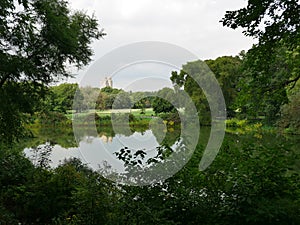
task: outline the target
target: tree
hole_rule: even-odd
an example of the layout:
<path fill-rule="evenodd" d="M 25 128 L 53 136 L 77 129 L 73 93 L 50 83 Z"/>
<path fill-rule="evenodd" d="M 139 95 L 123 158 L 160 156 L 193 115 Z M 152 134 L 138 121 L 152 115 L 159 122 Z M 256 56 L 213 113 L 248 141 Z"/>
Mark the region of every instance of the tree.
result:
<path fill-rule="evenodd" d="M 96 88 L 88 86 L 86 87 L 81 87 L 80 90 L 82 94 L 84 97 L 84 101 L 85 101 L 88 108 L 90 109 L 94 109 L 95 107 L 95 103 L 99 94 L 100 90 L 99 88 Z"/>
<path fill-rule="evenodd" d="M 59 111 L 65 113 L 68 108 L 70 110 L 72 107 L 73 99 L 76 92 L 76 90 L 78 87 L 78 85 L 76 84 L 72 84 L 64 83 L 57 86 L 54 86 L 50 88 L 53 93 L 53 94 L 55 105 L 54 111 Z"/>
<path fill-rule="evenodd" d="M 157 92 L 157 97 L 155 97 L 152 104 L 153 110 L 156 114 L 161 113 L 175 112 L 176 110 L 175 106 L 170 102 L 172 98 L 173 98 L 175 94 L 173 90 L 169 88 L 163 88 Z"/>
<path fill-rule="evenodd" d="M 196 107 L 199 113 L 200 122 L 207 125 L 210 124 L 211 117 L 210 112 L 210 108 L 207 99 L 203 91 L 198 84 L 191 76 L 196 77 L 201 82 L 205 82 L 207 70 L 207 65 L 213 73 L 217 79 L 222 90 L 226 102 L 228 117 L 233 115 L 234 106 L 233 104 L 235 100 L 237 93 L 236 86 L 238 79 L 240 75 L 240 68 L 242 60 L 239 56 L 231 57 L 233 56 L 224 56 L 213 60 L 206 60 L 205 62 L 199 61 L 189 62 L 182 66 L 181 72 L 174 71 L 172 72 L 171 81 L 176 84 L 180 87 L 184 87 L 184 91 L 190 96 Z"/>
<path fill-rule="evenodd" d="M 1 101 L 0 110 L 0 141 L 10 143 L 14 140 L 16 140 L 28 134 L 23 128 L 24 123 L 29 121 L 28 115 L 33 113 L 40 99 L 45 92 L 45 86 L 41 84 L 35 83 L 24 83 L 10 82 L 5 84 L 5 88 L 0 88 L 0 103 Z"/>
<path fill-rule="evenodd" d="M 122 91 L 115 97 L 114 102 L 112 106 L 115 109 L 126 109 L 131 108 L 131 100 L 129 94 L 129 93 Z"/>
<path fill-rule="evenodd" d="M 98 30 L 98 24 L 96 19 L 81 12 L 77 12 L 71 13 L 68 7 L 68 2 L 61 0 L 47 0 L 41 1 L 26 0 L 22 1 L 1 1 L 1 6 L 0 23 L 1 27 L 0 52 L 0 63 L 2 66 L 0 76 L 0 88 L 8 81 L 17 81 L 30 80 L 47 84 L 53 81 L 70 75 L 66 69 L 66 63 L 74 64 L 79 68 L 89 63 L 91 59 L 92 53 L 90 46 L 92 39 L 98 39 L 105 34 Z"/>
<path fill-rule="evenodd" d="M 112 109 L 114 102 L 119 93 L 123 92 L 121 91 L 123 90 L 109 87 L 105 87 L 101 89 L 96 101 L 96 108 L 101 110 L 108 109 Z M 121 107 L 120 105 L 120 107 L 123 108 L 128 106 L 130 99 L 126 97 L 125 96 L 124 94 L 120 94 L 120 97 L 119 102 L 126 103 L 126 104 Z M 124 96 L 125 97 L 124 101 L 123 101 L 120 99 Z M 117 107 L 119 107 L 119 105 L 120 104 L 116 104 Z"/>
<path fill-rule="evenodd" d="M 116 94 L 115 95 L 121 92 L 121 89 L 114 88 L 110 87 L 105 87 L 100 90 L 102 93 L 112 94 Z"/>
<path fill-rule="evenodd" d="M 108 96 L 106 93 L 99 92 L 97 97 L 96 104 L 95 108 L 101 110 L 105 110 L 106 108 L 106 103 Z"/>
<path fill-rule="evenodd" d="M 222 57 L 218 57 L 217 59 L 213 60 L 205 60 L 205 62 L 209 67 L 212 71 L 216 77 L 221 87 L 224 97 L 227 108 L 227 112 L 228 116 L 232 116 L 234 115 L 235 105 L 234 107 L 234 102 L 237 96 L 238 91 L 237 88 L 238 78 L 240 77 L 241 73 L 241 68 L 242 60 L 240 56 L 234 56 L 236 57 L 228 56 L 224 56 Z"/>
<path fill-rule="evenodd" d="M 200 80 L 202 76 L 203 77 L 204 77 L 202 73 L 206 70 L 203 67 L 203 62 L 199 61 L 195 61 L 193 62 L 189 62 L 186 64 L 182 66 L 182 68 L 179 73 L 177 71 L 173 71 L 170 79 L 173 83 L 178 85 L 179 88 L 183 87 L 185 92 L 189 95 L 197 109 L 200 121 L 201 124 L 205 124 L 206 125 L 210 124 L 211 119 L 210 116 L 210 109 L 205 95 L 201 88 L 198 85 L 196 81 L 192 78 L 190 74 L 197 76 Z M 186 109 L 189 106 L 185 106 Z"/>
<path fill-rule="evenodd" d="M 74 96 L 72 108 L 73 109 L 77 112 L 81 112 L 87 110 L 88 108 L 88 107 L 85 101 L 84 102 L 84 97 L 81 90 L 79 89 L 78 88 Z"/>
<path fill-rule="evenodd" d="M 22 89 L 18 90 L 17 82 L 28 83 L 35 86 L 43 84 L 46 85 L 52 82 L 72 75 L 67 71 L 67 65 L 74 65 L 80 68 L 90 62 L 92 54 L 92 50 L 90 46 L 93 39 L 98 39 L 105 34 L 98 30 L 98 23 L 96 19 L 78 11 L 71 13 L 68 7 L 68 3 L 63 0 L 45 0 L 41 1 L 29 0 L 22 0 L 20 1 L 0 1 L 1 10 L 0 15 L 0 91 L 1 97 L 5 98 L 5 101 L 1 101 L 0 118 L 0 127 L 6 127 L 11 129 L 1 129 L 0 133 L 1 137 L 18 136 L 22 126 L 21 115 L 24 111 L 22 106 L 26 101 L 16 101 L 11 97 L 16 92 L 22 92 Z M 28 94 L 36 93 L 40 95 L 42 89 L 32 89 Z M 12 91 L 11 86 L 16 86 Z M 26 108 L 26 112 L 32 109 Z"/>
<path fill-rule="evenodd" d="M 250 36 L 258 39 L 261 46 L 263 45 L 271 47 L 279 41 L 283 40 L 288 46 L 293 48 L 296 47 L 300 37 L 299 31 L 300 25 L 300 20 L 299 16 L 300 12 L 300 4 L 298 0 L 263 0 L 261 1 L 248 1 L 248 5 L 241 9 L 233 11 L 227 11 L 224 17 L 221 21 L 225 27 L 227 26 L 233 29 L 240 27 L 246 29 L 242 32 L 247 36 Z"/>
<path fill-rule="evenodd" d="M 70 110 L 72 109 L 74 97 L 77 89 L 78 89 L 79 93 L 80 91 L 78 88 L 78 84 L 74 83 L 75 84 L 66 83 L 62 83 L 64 84 L 59 84 L 61 85 L 51 87 L 51 89 L 54 95 L 54 99 L 55 105 L 54 111 L 58 111 L 61 112 L 66 113 L 66 110 Z"/>
<path fill-rule="evenodd" d="M 153 102 L 153 110 L 156 114 L 160 113 L 164 113 L 175 112 L 176 109 L 175 108 L 170 102 L 162 98 L 158 97 L 156 97 Z"/>
<path fill-rule="evenodd" d="M 300 132 L 300 119 L 299 115 L 300 109 L 300 82 L 298 82 L 296 86 L 293 90 L 288 93 L 289 101 L 289 102 L 281 107 L 281 117 L 279 123 L 280 128 L 288 129 L 289 132 L 299 134 Z"/>
<path fill-rule="evenodd" d="M 252 111 L 256 111 L 258 107 L 268 118 L 269 122 L 276 120 L 281 105 L 285 104 L 287 100 L 286 93 L 286 88 L 293 88 L 300 77 L 300 71 L 299 67 L 300 57 L 300 3 L 296 0 L 265 0 L 261 1 L 249 1 L 247 7 L 234 11 L 227 11 L 222 21 L 223 25 L 235 29 L 239 27 L 244 28 L 243 32 L 246 36 L 250 36 L 258 40 L 258 44 L 253 46 L 246 55 L 244 66 L 244 74 L 246 78 L 244 89 L 249 98 L 244 98 L 249 104 L 248 108 Z M 249 96 L 253 96 L 253 102 Z"/>
<path fill-rule="evenodd" d="M 146 103 L 146 99 L 144 98 L 140 99 L 139 101 L 135 102 L 134 106 L 133 107 L 141 110 L 140 114 L 141 112 L 141 114 L 145 114 Z"/>

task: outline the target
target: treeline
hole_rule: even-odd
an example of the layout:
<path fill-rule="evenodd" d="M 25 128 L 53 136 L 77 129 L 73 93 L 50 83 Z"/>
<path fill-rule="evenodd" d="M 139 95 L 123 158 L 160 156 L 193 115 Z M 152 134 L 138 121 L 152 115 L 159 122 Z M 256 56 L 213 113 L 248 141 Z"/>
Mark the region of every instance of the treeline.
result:
<path fill-rule="evenodd" d="M 199 61 L 189 62 L 183 66 L 181 72 L 173 71 L 171 78 L 173 83 L 184 89 L 191 97 L 198 110 L 200 122 L 206 124 L 211 121 L 210 114 L 210 108 L 205 95 L 203 91 L 192 77 L 201 77 L 206 70 L 207 72 L 206 64 L 214 74 L 219 83 L 223 93 L 226 105 L 227 117 L 229 118 L 246 119 L 250 121 L 259 121 L 267 126 L 277 126 L 289 132 L 296 133 L 300 133 L 300 122 L 299 118 L 300 106 L 300 81 L 296 78 L 292 79 L 296 74 L 292 73 L 293 70 L 297 70 L 297 66 L 289 61 L 289 53 L 282 45 L 273 57 L 277 58 L 271 63 L 268 73 L 264 74 L 254 69 L 254 65 L 252 65 L 260 59 L 254 57 L 252 48 L 248 53 L 243 51 L 237 57 L 227 56 L 220 57 L 214 60 L 206 60 L 205 63 Z"/>
<path fill-rule="evenodd" d="M 99 88 L 87 86 L 88 87 L 81 87 L 76 83 L 65 83 L 54 86 L 44 87 L 45 94 L 43 99 L 37 103 L 34 111 L 39 112 L 53 112 L 66 113 L 69 111 L 74 110 L 78 112 L 82 112 L 94 109 L 98 110 L 121 109 L 141 109 L 141 113 L 143 114 L 146 108 L 153 108 L 155 113 L 162 113 L 175 112 L 176 108 L 167 100 L 174 98 L 175 92 L 173 89 L 166 87 L 158 91 L 146 92 L 125 92 L 124 90 L 110 87 Z"/>
<path fill-rule="evenodd" d="M 210 125 L 211 121 L 210 107 L 207 101 L 207 97 L 199 85 L 192 77 L 205 75 L 200 72 L 206 73 L 208 68 L 213 72 L 219 83 L 223 93 L 226 105 L 227 117 L 257 122 L 258 121 L 267 126 L 278 126 L 288 132 L 295 133 L 299 133 L 300 129 L 299 112 L 300 82 L 284 85 L 275 85 L 277 81 L 271 81 L 266 85 L 264 80 L 268 77 L 262 77 L 260 82 L 257 81 L 257 74 L 251 70 L 252 68 L 250 62 L 252 55 L 251 51 L 247 53 L 242 52 L 237 57 L 225 56 L 212 60 L 189 62 L 183 66 L 181 72 L 173 71 L 170 78 L 174 85 L 174 90 L 170 88 L 164 88 L 158 91 L 148 92 L 125 92 L 125 90 L 108 87 L 103 88 L 85 87 L 80 87 L 76 84 L 64 83 L 59 85 L 47 87 L 41 84 L 18 82 L 9 82 L 5 86 L 9 92 L 15 95 L 10 94 L 9 98 L 3 98 L 3 103 L 11 99 L 16 104 L 23 106 L 15 111 L 16 112 L 31 114 L 38 112 L 48 114 L 55 112 L 57 116 L 62 116 L 56 113 L 66 114 L 72 110 L 79 112 L 86 112 L 91 109 L 101 110 L 116 109 L 141 109 L 142 114 L 146 108 L 152 107 L 155 113 L 173 113 L 181 107 L 188 109 L 187 100 L 183 97 L 182 92 L 186 92 L 193 102 L 197 109 L 200 122 L 203 125 Z M 276 79 L 279 79 L 287 65 L 278 63 L 273 71 L 276 75 Z M 285 51 L 279 51 L 277 57 L 281 58 L 285 57 Z M 4 112 L 6 116 L 10 117 L 14 114 Z M 15 91 L 9 91 L 10 89 L 14 89 Z M 39 91 L 39 95 L 35 94 Z M 16 127 L 20 126 L 16 123 Z"/>
<path fill-rule="evenodd" d="M 157 92 L 156 91 L 150 92 L 125 92 L 124 90 L 110 87 L 98 88 L 88 86 L 79 88 L 78 84 L 74 83 L 64 83 L 56 86 L 52 86 L 47 89 L 47 93 L 41 105 L 41 110 L 48 111 L 54 111 L 64 113 L 73 109 L 76 110 L 81 111 L 93 109 L 101 110 L 116 109 L 127 109 L 131 108 L 145 110 L 143 109 L 153 107 L 154 103 L 155 97 L 158 93 L 164 93 L 164 95 L 169 95 L 173 93 L 172 89 L 168 88 L 165 88 Z"/>
<path fill-rule="evenodd" d="M 294 82 L 288 82 L 290 76 L 294 76 L 290 71 L 296 68 L 290 66 L 288 51 L 282 50 L 276 51 L 276 60 L 273 62 L 269 72 L 273 75 L 263 75 L 259 72 L 253 70 L 253 51 L 246 52 L 242 51 L 238 56 L 223 56 L 213 60 L 198 61 L 190 62 L 182 66 L 181 72 L 173 71 L 170 77 L 175 89 L 168 88 L 164 88 L 158 91 L 148 92 L 126 92 L 121 89 L 107 87 L 100 89 L 101 88 L 84 87 L 78 88 L 78 84 L 70 84 L 66 83 L 55 86 L 49 87 L 43 101 L 38 107 L 44 107 L 37 110 L 44 111 L 54 111 L 64 113 L 73 109 L 80 111 L 91 109 L 104 110 L 115 108 L 116 109 L 124 109 L 128 108 L 141 109 L 142 114 L 146 108 L 152 107 L 155 113 L 166 113 L 170 112 L 174 113 L 178 108 L 183 106 L 188 108 L 181 93 L 186 92 L 194 103 L 197 109 L 200 123 L 204 125 L 210 125 L 211 121 L 210 114 L 210 108 L 207 101 L 207 97 L 192 76 L 205 76 L 201 72 L 207 71 L 206 65 L 213 72 L 219 83 L 223 93 L 226 105 L 227 118 L 247 119 L 250 123 L 258 121 L 267 126 L 278 127 L 290 133 L 300 133 L 299 106 L 300 108 L 300 83 L 296 78 Z M 73 105 L 74 97 L 77 89 L 77 99 Z M 33 100 L 38 96 L 30 96 Z M 280 62 L 277 60 L 286 60 Z M 171 101 L 176 99 L 175 103 Z"/>

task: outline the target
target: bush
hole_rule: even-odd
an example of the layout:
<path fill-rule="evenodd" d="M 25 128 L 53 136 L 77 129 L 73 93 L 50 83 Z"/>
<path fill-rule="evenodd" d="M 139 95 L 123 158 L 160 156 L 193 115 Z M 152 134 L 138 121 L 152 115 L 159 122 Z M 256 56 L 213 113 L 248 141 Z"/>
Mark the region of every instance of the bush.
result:
<path fill-rule="evenodd" d="M 245 128 L 245 127 L 247 124 L 247 120 L 241 120 L 234 118 L 232 119 L 226 120 L 226 126 L 229 127 L 244 128 Z"/>
<path fill-rule="evenodd" d="M 35 115 L 37 119 L 36 120 L 37 123 L 43 125 L 52 125 L 56 126 L 59 125 L 63 125 L 70 124 L 69 120 L 68 119 L 65 115 L 65 114 L 58 112 L 53 112 L 49 111 L 49 112 L 38 113 Z"/>
<path fill-rule="evenodd" d="M 164 120 L 170 122 L 168 121 L 172 121 L 173 124 L 171 125 L 176 124 L 180 124 L 181 120 L 179 114 L 177 112 L 173 112 L 171 113 L 163 113 L 159 114 L 159 117 Z"/>

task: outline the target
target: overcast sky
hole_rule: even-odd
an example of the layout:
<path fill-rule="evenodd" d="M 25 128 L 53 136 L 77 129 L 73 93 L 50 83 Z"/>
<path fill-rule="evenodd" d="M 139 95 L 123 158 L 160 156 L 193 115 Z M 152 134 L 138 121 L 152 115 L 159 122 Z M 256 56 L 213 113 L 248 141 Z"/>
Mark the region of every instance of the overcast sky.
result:
<path fill-rule="evenodd" d="M 107 34 L 104 38 L 93 43 L 94 55 L 94 62 L 107 53 L 121 46 L 135 42 L 146 41 L 161 41 L 166 42 L 180 46 L 192 52 L 202 60 L 209 59 L 214 59 L 220 56 L 229 55 L 236 55 L 242 50 L 248 50 L 254 42 L 251 38 L 245 37 L 239 29 L 233 30 L 225 27 L 219 22 L 222 18 L 227 10 L 233 10 L 241 8 L 247 4 L 247 0 L 144 0 L 70 0 L 71 8 L 78 10 L 79 9 L 89 14 L 94 14 L 99 21 L 100 27 L 104 29 Z M 69 80 L 69 82 L 77 81 L 81 80 L 88 68 L 87 66 L 84 70 L 78 72 L 76 79 Z M 119 80 L 114 80 L 114 84 L 120 88 Z"/>

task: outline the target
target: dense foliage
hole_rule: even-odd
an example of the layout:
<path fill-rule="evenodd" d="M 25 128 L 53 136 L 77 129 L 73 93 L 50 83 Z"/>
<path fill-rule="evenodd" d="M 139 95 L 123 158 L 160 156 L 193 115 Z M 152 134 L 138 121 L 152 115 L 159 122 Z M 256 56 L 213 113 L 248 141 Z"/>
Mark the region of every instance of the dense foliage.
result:
<path fill-rule="evenodd" d="M 193 101 L 199 113 L 200 122 L 205 125 L 210 124 L 211 120 L 210 115 L 210 109 L 207 101 L 207 97 L 201 88 L 198 84 L 192 77 L 204 77 L 204 73 L 206 73 L 207 69 L 206 65 L 208 65 L 210 69 L 213 73 L 217 79 L 223 92 L 224 98 L 227 106 L 227 110 L 228 116 L 234 116 L 234 102 L 236 99 L 237 93 L 238 91 L 236 87 L 240 73 L 241 59 L 238 57 L 223 56 L 225 57 L 220 57 L 214 60 L 207 60 L 204 62 L 199 61 L 189 62 L 183 66 L 181 72 L 173 71 L 171 78 L 172 82 L 180 87 L 183 87 L 184 89 L 189 95 Z"/>
<path fill-rule="evenodd" d="M 280 107 L 287 102 L 287 89 L 293 89 L 300 78 L 300 72 L 299 68 L 300 58 L 300 3 L 296 0 L 284 1 L 286 0 L 264 0 L 262 1 L 249 1 L 246 7 L 238 10 L 226 12 L 222 21 L 223 25 L 235 29 L 239 27 L 244 29 L 244 34 L 257 39 L 258 43 L 249 50 L 245 58 L 244 66 L 243 81 L 240 85 L 243 93 L 243 98 L 240 103 L 245 113 L 256 116 L 262 115 L 266 116 L 266 122 L 273 125 L 279 116 Z"/>
<path fill-rule="evenodd" d="M 49 84 L 71 75 L 67 68 L 74 65 L 80 68 L 90 63 L 92 52 L 90 45 L 92 40 L 101 38 L 105 33 L 98 30 L 98 20 L 81 12 L 72 12 L 65 0 L 1 0 L 0 5 L 0 205 L 0 224 L 179 224 L 236 225 L 240 224 L 283 225 L 300 225 L 300 166 L 299 138 L 292 141 L 280 135 L 267 136 L 260 128 L 264 125 L 279 125 L 285 132 L 300 133 L 300 28 L 300 5 L 298 0 L 275 0 L 249 1 L 246 7 L 239 10 L 227 12 L 222 23 L 234 29 L 240 27 L 245 29 L 244 34 L 259 39 L 252 49 L 237 56 L 225 56 L 212 60 L 187 62 L 179 72 L 172 72 L 171 78 L 176 90 L 165 88 L 156 92 L 126 92 L 120 89 L 106 87 L 101 89 L 90 87 L 79 88 L 77 84 L 61 84 L 54 86 Z M 165 181 L 146 186 L 129 186 L 113 183 L 75 158 L 63 162 L 56 168 L 50 168 L 50 157 L 53 146 L 57 144 L 66 147 L 76 146 L 70 120 L 65 115 L 73 109 L 83 118 L 80 125 L 85 125 L 96 120 L 98 137 L 114 137 L 116 132 L 111 126 L 111 117 L 122 125 L 129 120 L 131 126 L 129 130 L 124 126 L 118 127 L 118 133 L 127 136 L 138 129 L 143 133 L 149 124 L 156 139 L 163 139 L 163 144 L 171 146 L 178 140 L 181 131 L 173 131 L 180 121 L 179 108 L 184 108 L 180 113 L 189 111 L 190 103 L 181 98 L 185 90 L 197 107 L 201 124 L 211 125 L 210 109 L 204 93 L 192 77 L 202 77 L 207 70 L 207 65 L 215 75 L 223 91 L 227 107 L 227 116 L 233 118 L 227 121 L 227 125 L 237 129 L 231 133 L 249 132 L 249 128 L 254 129 L 255 137 L 227 134 L 221 149 L 213 163 L 204 171 L 199 171 L 199 163 L 208 138 L 201 137 L 191 160 L 176 174 Z M 101 110 L 135 108 L 140 109 L 142 114 L 150 106 L 157 115 L 145 116 L 144 124 L 131 114 L 116 114 L 100 116 L 94 111 L 90 114 L 89 109 Z M 115 154 L 127 165 L 140 165 L 130 163 L 128 147 Z M 24 156 L 23 150 L 30 141 L 35 158 L 31 161 Z M 92 134 L 87 125 L 79 135 L 86 137 Z M 34 122 L 36 126 L 29 131 L 23 128 Z M 37 136 L 37 128 L 42 141 L 27 136 Z M 254 119 L 263 122 L 249 125 Z M 162 128 L 167 133 L 160 137 Z M 172 154 L 169 146 L 167 154 Z"/>
<path fill-rule="evenodd" d="M 161 113 L 175 112 L 176 110 L 174 103 L 172 105 L 172 100 L 177 97 L 176 96 L 174 90 L 173 90 L 169 88 L 163 88 L 157 92 L 156 96 L 153 101 L 152 104 L 153 109 L 156 114 Z"/>
<path fill-rule="evenodd" d="M 0 198 L 0 222 L 6 224 L 20 223 L 25 224 L 166 224 L 229 224 L 299 224 L 300 220 L 299 170 L 295 169 L 299 161 L 299 153 L 297 146 L 280 144 L 285 139 L 280 140 L 274 145 L 262 144 L 260 139 L 248 140 L 244 137 L 232 136 L 228 135 L 221 150 L 214 163 L 206 170 L 202 172 L 198 170 L 199 160 L 202 154 L 203 146 L 199 144 L 193 157 L 187 165 L 173 177 L 164 182 L 142 187 L 134 187 L 118 185 L 107 180 L 98 173 L 91 170 L 76 159 L 66 161 L 55 169 L 48 169 L 47 152 L 52 145 L 46 145 L 38 150 L 44 152 L 35 162 L 35 166 L 18 152 L 3 148 L 0 153 L 0 183 L 1 187 Z"/>
<path fill-rule="evenodd" d="M 79 68 L 90 63 L 92 52 L 90 45 L 93 39 L 98 39 L 105 34 L 98 30 L 98 23 L 96 19 L 78 11 L 72 12 L 68 7 L 68 2 L 61 0 L 30 0 L 14 1 L 6 0 L 0 2 L 0 66 L 0 96 L 1 100 L 0 113 L 0 134 L 1 140 L 6 139 L 10 142 L 14 140 L 23 133 L 22 126 L 27 122 L 23 118 L 22 114 L 27 113 L 33 110 L 32 106 L 37 97 L 43 97 L 44 89 L 40 87 L 69 76 L 71 75 L 67 68 L 67 65 L 74 65 Z"/>
<path fill-rule="evenodd" d="M 299 114 L 300 110 L 300 82 L 296 83 L 298 84 L 292 91 L 288 92 L 288 94 L 289 102 L 281 107 L 281 112 L 280 110 L 281 116 L 279 122 L 278 120 L 279 127 L 291 133 L 300 133 L 300 118 Z"/>

